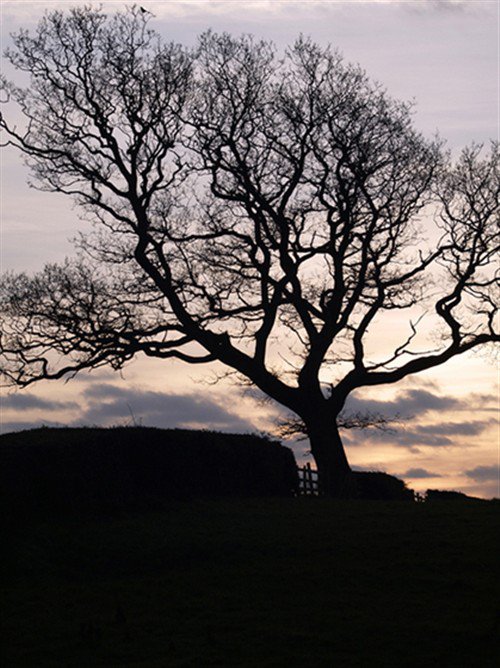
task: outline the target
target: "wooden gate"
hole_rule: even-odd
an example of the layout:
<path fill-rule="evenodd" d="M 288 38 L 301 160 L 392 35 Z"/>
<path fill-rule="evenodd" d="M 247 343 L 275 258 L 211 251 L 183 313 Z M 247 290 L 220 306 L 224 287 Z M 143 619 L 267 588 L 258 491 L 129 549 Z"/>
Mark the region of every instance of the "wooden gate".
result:
<path fill-rule="evenodd" d="M 299 483 L 299 495 L 314 496 L 321 496 L 321 489 L 318 471 L 316 469 L 312 469 L 309 462 L 302 467 L 298 467 Z"/>

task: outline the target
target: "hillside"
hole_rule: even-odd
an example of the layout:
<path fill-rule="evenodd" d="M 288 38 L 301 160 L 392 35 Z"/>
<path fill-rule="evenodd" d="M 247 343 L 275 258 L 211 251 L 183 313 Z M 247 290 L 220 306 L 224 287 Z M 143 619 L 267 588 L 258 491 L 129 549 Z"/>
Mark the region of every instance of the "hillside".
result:
<path fill-rule="evenodd" d="M 377 668 L 493 668 L 497 663 L 499 581 L 497 550 L 498 504 L 410 504 L 359 501 L 341 502 L 313 498 L 261 499 L 172 502 L 160 512 L 48 519 L 19 523 L 3 518 L 2 621 L 2 665 L 15 667 L 129 668 L 302 668 L 306 667 Z"/>
<path fill-rule="evenodd" d="M 489 668 L 497 665 L 499 577 L 496 547 L 499 505 L 493 502 L 412 503 L 289 497 L 297 474 L 291 450 L 258 437 L 178 430 L 122 429 L 39 429 L 0 437 L 0 473 L 4 511 L 0 516 L 2 571 L 1 662 L 10 668 L 72 667 L 197 668 L 208 666 L 229 668 L 378 667 L 410 668 L 423 666 Z"/>

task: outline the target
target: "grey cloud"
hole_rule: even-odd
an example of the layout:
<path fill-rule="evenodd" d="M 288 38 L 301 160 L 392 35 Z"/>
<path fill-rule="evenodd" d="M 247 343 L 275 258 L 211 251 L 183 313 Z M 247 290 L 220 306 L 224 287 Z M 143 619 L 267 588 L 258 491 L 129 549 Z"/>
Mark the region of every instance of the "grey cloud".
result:
<path fill-rule="evenodd" d="M 479 395 L 471 394 L 464 398 L 457 398 L 440 395 L 437 386 L 431 391 L 418 386 L 399 392 L 393 400 L 385 401 L 373 399 L 364 399 L 353 394 L 347 399 L 345 413 L 375 414 L 391 418 L 399 417 L 401 423 L 407 423 L 400 426 L 396 423 L 393 429 L 385 431 L 373 429 L 355 430 L 344 430 L 343 439 L 346 444 L 353 447 L 363 446 L 367 442 L 381 443 L 404 447 L 416 453 L 419 446 L 436 447 L 448 447 L 457 446 L 462 447 L 464 443 L 457 443 L 457 437 L 478 436 L 494 423 L 491 419 L 484 420 L 419 424 L 413 424 L 413 420 L 421 419 L 431 413 L 451 411 L 459 413 L 473 409 L 485 411 L 484 406 L 489 404 L 493 397 L 489 395 Z M 288 412 L 276 404 L 273 411 L 276 419 L 283 418 Z M 245 393 L 259 400 L 261 395 L 259 390 Z"/>
<path fill-rule="evenodd" d="M 89 401 L 89 406 L 79 419 L 79 423 L 95 424 L 108 423 L 113 420 L 133 420 L 144 425 L 171 428 L 203 427 L 228 431 L 255 431 L 254 425 L 231 412 L 212 399 L 193 395 L 171 394 L 131 388 L 126 389 L 108 384 L 92 386 L 85 391 L 85 396 Z"/>
<path fill-rule="evenodd" d="M 390 417 L 397 415 L 404 417 L 414 417 L 431 411 L 460 409 L 461 405 L 461 401 L 452 397 L 444 397 L 424 389 L 410 389 L 404 391 L 399 394 L 392 401 L 381 401 L 370 399 L 365 399 L 359 398 L 355 395 L 349 397 L 346 403 L 346 412 L 375 413 L 379 413 L 385 416 Z"/>
<path fill-rule="evenodd" d="M 422 468 L 410 468 L 405 472 L 397 475 L 403 478 L 421 479 L 430 478 L 435 478 L 442 477 L 440 474 L 434 473 Z"/>
<path fill-rule="evenodd" d="M 493 420 L 457 423 L 451 422 L 431 424 L 419 424 L 406 428 L 395 428 L 388 431 L 374 430 L 364 430 L 362 435 L 345 435 L 343 440 L 353 446 L 363 445 L 366 441 L 406 447 L 411 449 L 422 446 L 437 447 L 446 447 L 453 446 L 462 447 L 463 443 L 458 443 L 454 437 L 467 436 L 476 436 L 482 433 L 494 423 Z"/>
<path fill-rule="evenodd" d="M 478 466 L 473 469 L 465 471 L 466 476 L 480 482 L 485 481 L 498 481 L 500 473 L 499 472 L 499 467 L 496 465 L 489 466 Z"/>
<path fill-rule="evenodd" d="M 427 5 L 434 9 L 441 11 L 460 11 L 466 8 L 466 3 L 462 0 L 427 0 Z"/>
<path fill-rule="evenodd" d="M 457 435 L 462 435 L 466 436 L 471 435 L 477 435 L 485 431 L 488 427 L 492 425 L 494 421 L 474 421 L 476 422 L 453 423 L 446 423 L 426 425 L 417 425 L 414 430 L 420 434 Z"/>
<path fill-rule="evenodd" d="M 419 2 L 415 2 L 412 0 L 394 0 L 393 4 L 400 5 L 412 12 L 428 12 L 432 11 L 443 12 L 461 12 L 468 9 L 466 0 L 419 0 Z"/>
<path fill-rule="evenodd" d="M 2 408 L 18 411 L 33 409 L 42 409 L 46 411 L 52 411 L 77 407 L 76 402 L 68 402 L 52 400 L 48 400 L 32 395 L 21 393 L 14 393 L 1 398 L 1 404 Z"/>
<path fill-rule="evenodd" d="M 93 369 L 82 372 L 71 378 L 71 384 L 81 384 L 87 386 L 90 384 L 94 384 L 98 382 L 107 383 L 112 383 L 115 378 L 116 380 L 116 371 L 108 368 L 100 368 L 96 369 Z"/>
<path fill-rule="evenodd" d="M 465 484 L 461 484 L 460 490 L 468 495 L 486 499 L 495 499 L 499 500 L 500 494 L 500 486 L 497 480 L 492 481 L 484 481 L 479 483 Z"/>
<path fill-rule="evenodd" d="M 443 435 L 430 433 L 428 434 L 420 434 L 413 430 L 395 430 L 390 432 L 376 431 L 367 432 L 363 434 L 363 439 L 367 438 L 371 441 L 410 448 L 410 449 L 418 446 L 445 447 L 456 445 L 454 441 L 448 437 Z"/>
<path fill-rule="evenodd" d="M 420 433 L 417 426 L 411 429 L 395 429 L 388 431 L 384 431 L 372 429 L 365 430 L 356 436 L 348 434 L 343 434 L 343 439 L 345 443 L 352 447 L 364 446 L 368 443 L 372 443 L 397 446 L 407 448 L 411 451 L 418 452 L 418 447 L 463 447 L 463 444 L 459 443 L 448 435 L 434 432 L 430 424 L 429 429 L 427 433 Z"/>
<path fill-rule="evenodd" d="M 93 398 L 127 397 L 130 393 L 135 393 L 134 390 L 127 389 L 108 383 L 95 383 L 84 390 L 83 394 L 87 397 Z"/>
<path fill-rule="evenodd" d="M 473 409 L 477 411 L 486 412 L 493 412 L 498 415 L 498 396 L 493 394 L 477 393 L 471 393 L 463 402 L 462 410 L 469 410 Z"/>
<path fill-rule="evenodd" d="M 384 401 L 373 399 L 365 399 L 358 396 L 354 393 L 347 398 L 345 409 L 346 414 L 356 413 L 381 415 L 388 418 L 399 416 L 403 419 L 408 418 L 414 418 L 432 411 L 444 411 L 451 410 L 455 411 L 468 410 L 477 403 L 473 394 L 465 400 L 440 395 L 436 392 L 432 392 L 427 389 L 413 388 L 402 391 L 392 400 Z M 245 388 L 244 395 L 259 401 L 266 398 L 260 390 L 254 388 Z M 282 407 L 274 403 L 275 410 L 278 417 L 282 417 L 288 412 Z M 481 400 L 485 402 L 491 397 L 481 395 Z"/>

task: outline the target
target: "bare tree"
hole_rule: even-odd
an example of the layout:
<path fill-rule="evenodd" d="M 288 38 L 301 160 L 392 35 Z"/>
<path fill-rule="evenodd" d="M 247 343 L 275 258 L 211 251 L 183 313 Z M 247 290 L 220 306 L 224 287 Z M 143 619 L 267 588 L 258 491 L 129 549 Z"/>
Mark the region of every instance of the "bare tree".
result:
<path fill-rule="evenodd" d="M 161 41 L 148 26 L 149 16 L 136 8 L 110 17 L 90 8 L 47 14 L 34 36 L 20 31 L 6 55 L 17 68 L 31 75 L 31 85 L 26 91 L 4 81 L 4 97 L 21 108 L 27 125 L 20 131 L 2 116 L 0 124 L 8 140 L 23 153 L 40 188 L 72 195 L 95 224 L 94 233 L 80 239 L 78 259 L 47 267 L 36 276 L 4 275 L 1 297 L 3 373 L 10 382 L 24 387 L 40 379 L 59 378 L 106 364 L 118 369 L 138 353 L 194 363 L 221 362 L 297 416 L 306 430 L 325 488 L 333 495 L 343 495 L 350 472 L 338 426 L 365 426 L 371 416 L 345 416 L 345 399 L 357 388 L 393 383 L 500 337 L 494 330 L 494 259 L 499 207 L 498 145 L 484 158 L 479 147 L 467 148 L 454 166 L 437 138 L 429 141 L 413 129 L 411 106 L 393 100 L 358 67 L 345 63 L 339 54 L 300 38 L 280 59 L 269 42 L 205 33 L 194 52 Z M 409 316 L 408 334 L 384 357 L 370 350 L 370 329 L 383 323 L 385 314 L 418 308 L 435 319 L 433 349 L 421 349 L 420 317 Z M 436 232 L 427 251 L 422 240 L 422 218 L 433 221 Z"/>

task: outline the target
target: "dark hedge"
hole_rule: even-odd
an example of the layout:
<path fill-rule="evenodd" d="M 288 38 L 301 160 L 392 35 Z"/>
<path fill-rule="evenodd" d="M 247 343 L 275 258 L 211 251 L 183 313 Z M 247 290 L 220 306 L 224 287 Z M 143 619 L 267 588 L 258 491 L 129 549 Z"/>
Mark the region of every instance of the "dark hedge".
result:
<path fill-rule="evenodd" d="M 367 500 L 414 501 L 414 494 L 413 490 L 409 489 L 404 481 L 396 477 L 382 472 L 356 471 L 352 473 L 353 481 L 353 490 L 352 497 Z"/>
<path fill-rule="evenodd" d="M 0 435 L 0 497 L 4 505 L 13 509 L 42 510 L 67 510 L 150 507 L 169 499 L 212 497 L 290 496 L 296 493 L 298 482 L 296 463 L 292 451 L 276 442 L 254 435 L 229 434 L 205 431 L 169 430 L 140 427 L 43 429 Z"/>

